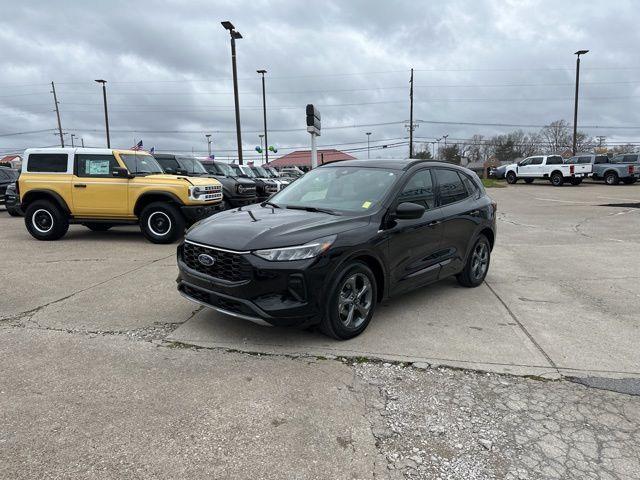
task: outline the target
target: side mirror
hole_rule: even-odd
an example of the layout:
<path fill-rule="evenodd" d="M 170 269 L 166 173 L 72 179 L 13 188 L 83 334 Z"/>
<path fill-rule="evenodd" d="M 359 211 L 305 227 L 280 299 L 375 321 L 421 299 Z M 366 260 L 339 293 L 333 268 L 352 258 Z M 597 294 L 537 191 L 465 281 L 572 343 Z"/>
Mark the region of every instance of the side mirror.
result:
<path fill-rule="evenodd" d="M 424 206 L 415 203 L 409 202 L 403 202 L 398 205 L 395 212 L 395 218 L 408 220 L 413 219 L 417 219 L 421 218 L 426 210 Z"/>
<path fill-rule="evenodd" d="M 113 177 L 124 178 L 131 178 L 131 177 L 127 169 L 123 167 L 117 167 L 113 169 L 111 173 Z"/>

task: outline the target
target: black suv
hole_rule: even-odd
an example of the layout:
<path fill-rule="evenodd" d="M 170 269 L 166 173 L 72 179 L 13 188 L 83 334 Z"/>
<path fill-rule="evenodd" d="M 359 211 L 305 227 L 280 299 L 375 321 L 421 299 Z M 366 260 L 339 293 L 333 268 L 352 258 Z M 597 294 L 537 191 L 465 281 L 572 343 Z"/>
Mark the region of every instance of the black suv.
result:
<path fill-rule="evenodd" d="M 241 206 L 249 205 L 257 202 L 256 193 L 256 184 L 252 180 L 235 176 L 233 170 L 226 165 L 222 166 L 218 164 L 213 163 L 205 165 L 195 157 L 181 156 L 170 154 L 154 154 L 154 156 L 163 169 L 165 173 L 192 176 L 208 177 L 217 179 L 222 185 L 223 189 L 223 200 L 221 209 L 224 210 Z"/>
<path fill-rule="evenodd" d="M 229 164 L 229 165 L 239 177 L 248 178 L 255 182 L 258 200 L 260 202 L 265 200 L 278 191 L 278 184 L 271 180 L 263 178 L 258 178 L 251 168 L 247 165 Z"/>
<path fill-rule="evenodd" d="M 482 283 L 487 273 L 496 235 L 496 204 L 488 197 L 477 175 L 469 170 L 449 164 L 406 159 L 402 160 L 357 160 L 332 163 L 313 170 L 262 204 L 225 212 L 201 221 L 189 230 L 178 250 L 178 290 L 188 299 L 224 313 L 263 324 L 308 326 L 318 324 L 323 332 L 338 339 L 348 339 L 361 333 L 371 320 L 376 304 L 384 299 L 453 275 L 466 287 L 476 287 Z"/>

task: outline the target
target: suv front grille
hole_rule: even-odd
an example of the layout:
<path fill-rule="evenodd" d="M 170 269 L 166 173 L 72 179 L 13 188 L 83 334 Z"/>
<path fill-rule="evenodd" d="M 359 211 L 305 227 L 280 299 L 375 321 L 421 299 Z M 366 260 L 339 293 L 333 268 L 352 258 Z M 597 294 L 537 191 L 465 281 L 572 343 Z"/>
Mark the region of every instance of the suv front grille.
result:
<path fill-rule="evenodd" d="M 216 249 L 212 247 L 205 247 L 185 241 L 183 248 L 183 260 L 188 267 L 206 275 L 231 282 L 238 282 L 250 280 L 252 275 L 252 266 L 245 257 L 241 254 Z M 214 259 L 213 265 L 203 265 L 198 258 L 202 254 L 208 255 Z"/>

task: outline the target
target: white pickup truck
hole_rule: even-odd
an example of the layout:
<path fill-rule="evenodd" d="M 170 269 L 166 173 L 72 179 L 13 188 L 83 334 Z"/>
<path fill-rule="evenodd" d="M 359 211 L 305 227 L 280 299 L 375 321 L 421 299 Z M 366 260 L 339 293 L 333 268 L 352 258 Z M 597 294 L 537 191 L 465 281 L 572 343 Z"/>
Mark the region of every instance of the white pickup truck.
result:
<path fill-rule="evenodd" d="M 592 164 L 564 164 L 562 156 L 556 155 L 540 155 L 526 158 L 518 163 L 506 166 L 505 178 L 509 184 L 515 184 L 519 179 L 523 179 L 527 183 L 532 183 L 536 178 L 548 180 L 555 186 L 562 186 L 565 181 L 569 182 L 573 185 L 579 185 L 583 179 L 590 175 L 592 171 Z"/>

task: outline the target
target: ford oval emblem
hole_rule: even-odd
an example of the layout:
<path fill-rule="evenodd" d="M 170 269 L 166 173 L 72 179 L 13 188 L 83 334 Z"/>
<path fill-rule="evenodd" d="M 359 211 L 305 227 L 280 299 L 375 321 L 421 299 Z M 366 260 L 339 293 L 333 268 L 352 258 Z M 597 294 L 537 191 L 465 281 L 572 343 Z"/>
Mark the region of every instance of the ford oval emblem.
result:
<path fill-rule="evenodd" d="M 207 254 L 201 254 L 198 256 L 198 260 L 203 266 L 207 266 L 207 267 L 211 266 L 215 263 L 215 259 L 211 256 Z"/>

